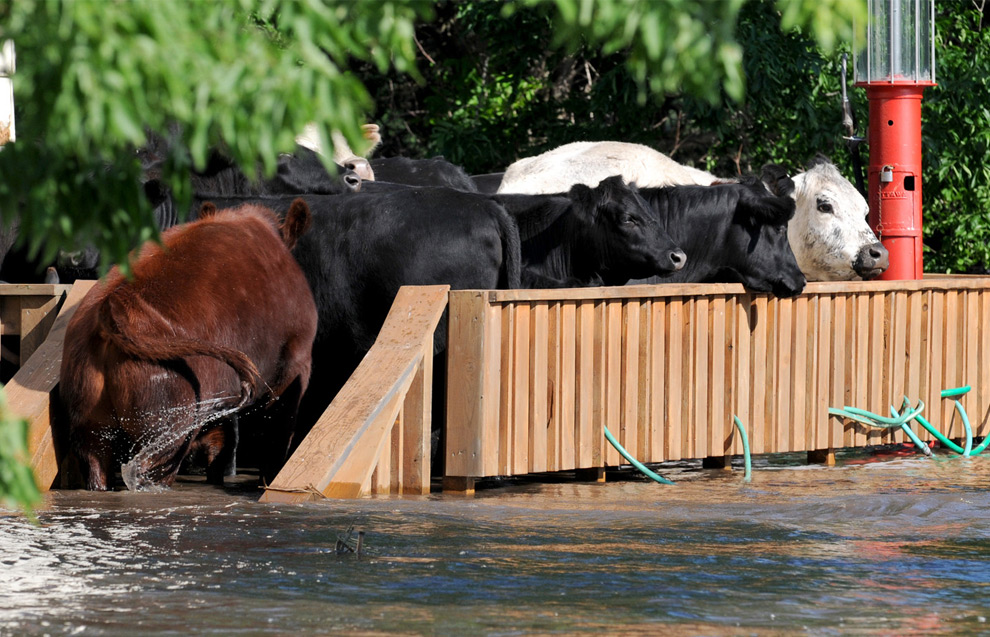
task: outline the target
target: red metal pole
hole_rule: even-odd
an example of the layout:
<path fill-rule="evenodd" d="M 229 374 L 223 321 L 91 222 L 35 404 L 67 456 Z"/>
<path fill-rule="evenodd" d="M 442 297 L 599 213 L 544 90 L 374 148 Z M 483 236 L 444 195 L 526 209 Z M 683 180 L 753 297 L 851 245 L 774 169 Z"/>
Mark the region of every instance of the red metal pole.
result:
<path fill-rule="evenodd" d="M 869 156 L 868 177 L 869 223 L 890 255 L 890 266 L 878 279 L 885 280 L 922 279 L 923 270 L 922 249 L 921 102 L 924 87 L 935 85 L 929 82 L 877 82 L 857 84 L 865 88 L 869 102 Z"/>

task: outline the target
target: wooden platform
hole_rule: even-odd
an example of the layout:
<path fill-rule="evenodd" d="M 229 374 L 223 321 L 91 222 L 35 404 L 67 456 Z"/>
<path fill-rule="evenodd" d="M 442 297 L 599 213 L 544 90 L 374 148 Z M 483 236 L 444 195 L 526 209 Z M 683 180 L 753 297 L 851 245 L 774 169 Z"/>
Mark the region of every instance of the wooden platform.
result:
<path fill-rule="evenodd" d="M 603 468 L 625 463 L 603 438 L 605 425 L 638 460 L 649 463 L 701 457 L 714 467 L 743 450 L 731 422 L 734 414 L 746 425 L 753 454 L 806 451 L 810 458 L 827 459 L 835 449 L 904 441 L 900 431 L 871 429 L 828 415 L 828 407 L 854 406 L 882 414 L 905 398 L 926 403 L 925 417 L 952 439 L 964 435 L 952 402 L 940 399 L 940 390 L 969 384 L 973 389 L 961 400 L 971 417 L 975 437 L 990 434 L 990 277 L 934 276 L 921 281 L 814 283 L 793 300 L 750 294 L 738 285 L 672 285 L 559 290 L 451 291 L 444 287 L 402 288 L 375 346 L 261 499 L 267 502 L 297 502 L 313 498 L 429 492 L 429 431 L 432 382 L 432 333 L 450 298 L 444 488 L 468 491 L 476 478 L 571 470 L 600 479 Z M 51 434 L 50 395 L 56 384 L 65 324 L 92 282 L 48 291 L 49 297 L 0 314 L 3 333 L 24 332 L 37 339 L 34 324 L 54 327 L 7 387 L 9 406 L 31 419 L 31 447 L 40 484 L 49 488 L 59 467 Z M 40 307 L 48 308 L 41 321 L 32 312 Z M 21 317 L 17 329 L 8 315 Z"/>

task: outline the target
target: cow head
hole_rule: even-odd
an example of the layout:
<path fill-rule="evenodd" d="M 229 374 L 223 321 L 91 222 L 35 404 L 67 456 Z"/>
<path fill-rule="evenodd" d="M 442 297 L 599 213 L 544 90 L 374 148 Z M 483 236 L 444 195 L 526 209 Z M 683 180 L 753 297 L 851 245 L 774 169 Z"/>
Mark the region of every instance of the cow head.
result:
<path fill-rule="evenodd" d="M 807 171 L 794 177 L 797 212 L 788 227 L 788 236 L 797 261 L 808 280 L 851 280 L 872 278 L 882 273 L 889 266 L 889 255 L 867 224 L 868 204 L 854 186 L 840 174 L 833 164 L 821 155 L 810 163 Z"/>
<path fill-rule="evenodd" d="M 574 207 L 594 229 L 595 251 L 601 260 L 600 269 L 604 283 L 608 285 L 621 285 L 633 278 L 668 275 L 682 268 L 686 261 L 686 255 L 674 242 L 662 227 L 657 213 L 639 194 L 635 185 L 627 185 L 619 175 L 601 181 L 594 189 L 582 184 L 574 185 L 568 193 Z"/>
<path fill-rule="evenodd" d="M 799 294 L 805 286 L 806 278 L 799 267 L 788 240 L 788 228 L 795 211 L 795 204 L 791 196 L 795 186 L 781 169 L 775 166 L 764 167 L 763 182 L 755 179 L 745 180 L 737 186 L 725 186 L 739 188 L 739 198 L 734 214 L 732 230 L 726 238 L 731 247 L 725 254 L 737 256 L 726 264 L 739 278 L 747 289 L 760 292 L 770 292 L 779 297 L 789 297 Z"/>

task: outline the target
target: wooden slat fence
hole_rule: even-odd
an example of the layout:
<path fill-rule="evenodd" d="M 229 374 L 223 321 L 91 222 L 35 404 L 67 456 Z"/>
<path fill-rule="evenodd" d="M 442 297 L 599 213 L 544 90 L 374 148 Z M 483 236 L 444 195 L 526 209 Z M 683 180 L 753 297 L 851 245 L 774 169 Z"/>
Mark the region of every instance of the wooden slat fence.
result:
<path fill-rule="evenodd" d="M 961 400 L 973 420 L 974 435 L 987 435 L 990 400 L 990 279 L 983 277 L 935 277 L 919 281 L 811 283 L 798 298 L 782 299 L 745 292 L 742 286 L 721 284 L 641 286 L 563 290 L 451 291 L 445 474 L 451 477 L 481 477 L 600 467 L 624 463 L 603 437 L 604 424 L 639 461 L 650 462 L 740 454 L 743 450 L 731 422 L 736 414 L 748 429 L 752 453 L 814 451 L 903 441 L 900 431 L 870 429 L 827 415 L 828 407 L 855 406 L 885 415 L 905 397 L 926 402 L 925 416 L 950 437 L 962 437 L 962 424 L 940 390 L 968 384 L 974 389 Z"/>

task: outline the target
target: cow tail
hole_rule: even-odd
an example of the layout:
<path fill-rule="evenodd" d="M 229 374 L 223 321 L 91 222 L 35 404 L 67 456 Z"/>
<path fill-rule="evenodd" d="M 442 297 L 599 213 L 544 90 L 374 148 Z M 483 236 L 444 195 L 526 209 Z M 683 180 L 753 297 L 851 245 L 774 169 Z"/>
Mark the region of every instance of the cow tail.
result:
<path fill-rule="evenodd" d="M 248 356 L 239 350 L 205 342 L 199 339 L 179 336 L 164 338 L 148 336 L 146 327 L 121 318 L 129 316 L 128 310 L 139 312 L 153 323 L 158 323 L 163 332 L 172 329 L 158 311 L 131 292 L 118 288 L 101 304 L 98 316 L 99 328 L 111 343 L 127 356 L 135 359 L 154 362 L 176 361 L 191 356 L 205 356 L 217 359 L 231 367 L 239 376 L 242 392 L 237 408 L 247 405 L 257 394 L 262 381 L 260 372 Z"/>
<path fill-rule="evenodd" d="M 504 274 L 504 289 L 517 289 L 521 287 L 521 243 L 519 229 L 515 219 L 499 204 L 498 224 L 502 239 Z"/>

